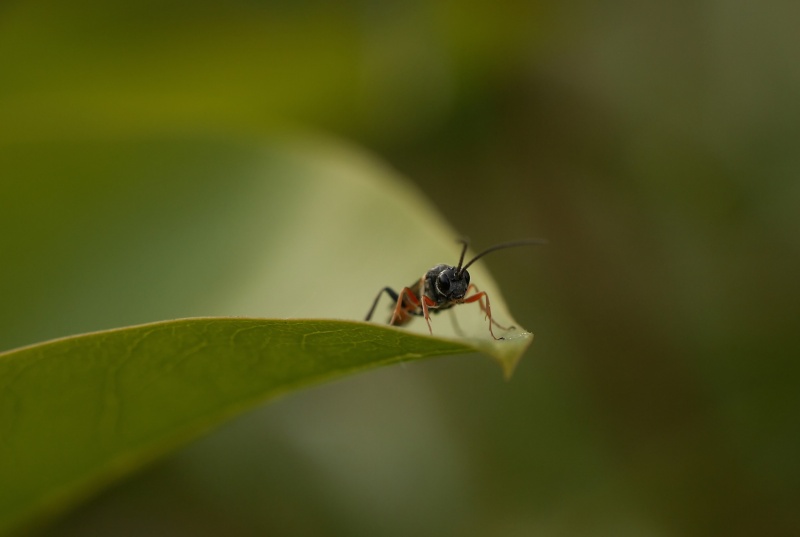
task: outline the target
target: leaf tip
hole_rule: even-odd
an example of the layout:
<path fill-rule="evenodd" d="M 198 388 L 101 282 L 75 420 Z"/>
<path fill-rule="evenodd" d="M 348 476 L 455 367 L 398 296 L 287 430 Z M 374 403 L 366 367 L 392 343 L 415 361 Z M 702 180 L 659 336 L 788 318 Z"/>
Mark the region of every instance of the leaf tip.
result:
<path fill-rule="evenodd" d="M 514 342 L 506 352 L 496 352 L 495 357 L 501 367 L 505 380 L 509 382 L 513 374 L 525 351 L 532 342 L 534 337 L 532 333 L 525 331 L 518 334 L 504 341 Z"/>
<path fill-rule="evenodd" d="M 478 351 L 487 355 L 497 362 L 501 367 L 505 379 L 509 380 L 526 349 L 529 347 L 533 340 L 533 334 L 526 331 L 519 331 L 510 337 L 508 336 L 497 340 L 481 339 L 471 339 L 470 344 Z"/>

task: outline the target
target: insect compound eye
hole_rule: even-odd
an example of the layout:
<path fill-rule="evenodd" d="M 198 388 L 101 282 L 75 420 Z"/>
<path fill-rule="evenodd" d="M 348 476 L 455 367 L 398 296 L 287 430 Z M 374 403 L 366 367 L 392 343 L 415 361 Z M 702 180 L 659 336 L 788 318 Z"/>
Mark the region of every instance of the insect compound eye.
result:
<path fill-rule="evenodd" d="M 450 289 L 451 283 L 449 276 L 446 272 L 441 272 L 437 278 L 437 287 L 440 292 L 446 293 Z"/>

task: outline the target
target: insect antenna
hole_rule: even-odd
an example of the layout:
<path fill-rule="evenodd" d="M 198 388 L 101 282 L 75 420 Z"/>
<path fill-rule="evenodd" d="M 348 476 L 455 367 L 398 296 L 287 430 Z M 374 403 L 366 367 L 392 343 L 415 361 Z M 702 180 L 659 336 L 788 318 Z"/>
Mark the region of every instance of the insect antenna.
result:
<path fill-rule="evenodd" d="M 469 239 L 461 239 L 457 241 L 463 244 L 463 248 L 460 257 L 458 265 L 456 270 L 456 274 L 460 274 L 462 267 L 463 262 L 469 243 Z"/>
<path fill-rule="evenodd" d="M 488 248 L 477 255 L 468 262 L 462 267 L 463 260 L 467 247 L 466 241 L 460 241 L 464 243 L 464 249 L 462 252 L 457 270 L 457 274 L 460 274 L 476 261 L 487 254 L 497 250 L 521 246 L 547 244 L 546 239 L 524 239 L 522 240 L 512 241 L 498 244 Z"/>

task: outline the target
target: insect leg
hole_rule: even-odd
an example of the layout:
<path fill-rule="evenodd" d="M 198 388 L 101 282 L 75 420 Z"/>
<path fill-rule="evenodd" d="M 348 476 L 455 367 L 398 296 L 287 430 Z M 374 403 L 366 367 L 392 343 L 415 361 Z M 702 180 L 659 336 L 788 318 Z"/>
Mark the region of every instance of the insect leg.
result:
<path fill-rule="evenodd" d="M 391 325 L 401 325 L 406 323 L 410 319 L 410 315 L 414 314 L 414 311 L 421 307 L 421 304 L 415 293 L 408 287 L 404 287 L 397 297 L 396 305 L 389 323 Z"/>
<path fill-rule="evenodd" d="M 448 317 L 451 321 L 452 326 L 455 334 L 462 338 L 466 336 L 464 332 L 461 328 L 456 315 L 451 313 Z M 437 312 L 441 310 L 433 310 Z"/>
<path fill-rule="evenodd" d="M 478 291 L 477 287 L 472 284 L 468 288 L 475 288 L 476 294 L 464 299 L 464 303 L 478 302 L 481 309 L 483 311 L 490 322 L 489 329 L 490 333 L 495 340 L 502 339 L 495 336 L 492 329 L 492 324 L 503 330 L 508 330 L 514 327 L 505 327 L 496 322 L 492 317 L 489 298 L 487 293 L 482 291 Z"/>
<path fill-rule="evenodd" d="M 506 327 L 500 324 L 491 317 L 488 294 L 484 292 L 480 292 L 478 288 L 474 284 L 470 284 L 467 290 L 467 294 L 470 290 L 474 289 L 476 293 L 483 295 L 482 299 L 485 299 L 485 305 L 483 300 L 479 300 L 479 305 L 481 309 L 492 322 L 494 325 L 503 330 L 510 330 L 516 328 L 513 326 Z M 477 299 L 470 297 L 470 299 L 463 302 L 467 303 L 472 302 L 477 300 Z"/>
<path fill-rule="evenodd" d="M 436 302 L 424 295 L 418 296 L 412 288 L 406 287 L 399 293 L 399 295 L 395 309 L 389 324 L 392 325 L 402 325 L 409 321 L 411 315 L 422 315 L 425 319 L 430 332 L 432 335 L 432 329 L 430 320 L 429 309 L 436 306 Z M 419 289 L 425 283 L 421 278 Z"/>
<path fill-rule="evenodd" d="M 423 315 L 429 328 L 429 332 L 432 336 L 432 329 L 430 319 L 429 308 L 432 306 L 436 307 L 436 303 L 434 300 L 423 294 L 421 297 L 421 303 Z M 420 289 L 424 289 L 424 279 L 420 279 Z"/>
<path fill-rule="evenodd" d="M 382 294 L 386 292 L 394 302 L 398 300 L 398 294 L 392 289 L 388 287 L 384 287 L 378 294 L 375 299 L 369 311 L 366 316 L 365 320 L 369 321 L 371 318 Z"/>
<path fill-rule="evenodd" d="M 384 291 L 390 298 L 396 302 L 392 315 L 389 321 L 389 325 L 402 325 L 408 322 L 412 315 L 424 316 L 431 334 L 432 334 L 432 329 L 430 321 L 429 308 L 436 306 L 436 302 L 428 297 L 423 295 L 421 299 L 417 297 L 415 291 L 408 287 L 404 287 L 399 293 L 388 287 L 384 287 L 377 295 L 365 319 L 367 322 L 371 319 L 375 309 Z M 424 280 L 420 279 L 420 289 L 424 284 Z"/>

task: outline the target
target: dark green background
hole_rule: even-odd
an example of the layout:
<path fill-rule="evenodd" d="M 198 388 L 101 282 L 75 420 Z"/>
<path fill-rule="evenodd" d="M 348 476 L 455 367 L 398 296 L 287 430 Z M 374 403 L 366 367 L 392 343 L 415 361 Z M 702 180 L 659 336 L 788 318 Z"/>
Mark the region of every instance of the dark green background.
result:
<path fill-rule="evenodd" d="M 537 338 L 509 384 L 489 361 L 451 358 L 372 373 L 299 394 L 247 416 L 97 499 L 52 529 L 52 535 L 220 535 L 791 535 L 800 531 L 800 436 L 797 379 L 800 253 L 800 64 L 796 61 L 798 6 L 792 2 L 539 2 L 349 2 L 249 2 L 4 2 L 0 7 L 0 206 L 11 225 L 2 231 L 2 349 L 111 324 L 166 319 L 184 304 L 202 303 L 213 315 L 213 302 L 176 288 L 151 303 L 135 289 L 116 289 L 128 269 L 103 256 L 102 241 L 116 241 L 148 193 L 192 191 L 185 204 L 171 209 L 180 222 L 190 219 L 207 232 L 226 232 L 212 212 L 221 195 L 235 201 L 225 169 L 199 160 L 197 138 L 229 136 L 226 164 L 239 150 L 235 141 L 302 128 L 341 137 L 369 149 L 409 177 L 477 247 L 517 237 L 546 236 L 552 244 L 533 255 L 497 255 L 487 260 L 516 319 Z M 88 311 L 83 297 L 108 293 L 127 298 L 132 309 L 110 320 Z M 84 210 L 91 196 L 124 198 L 127 214 Z M 107 268 L 107 280 L 80 281 L 77 259 Z M 140 172 L 151 164 L 163 172 L 163 149 L 178 166 L 168 182 Z M 88 144 L 96 151 L 90 173 L 73 154 Z M 25 219 L 32 199 L 51 220 Z M 17 259 L 31 236 L 40 241 L 31 258 Z M 36 294 L 37 277 L 63 294 Z M 183 140 L 189 140 L 185 160 L 174 156 Z M 175 224 L 139 218 L 154 229 Z M 137 177 L 120 175 L 128 158 Z M 158 275 L 158 259 L 144 260 Z M 187 227 L 186 240 L 202 240 Z"/>

